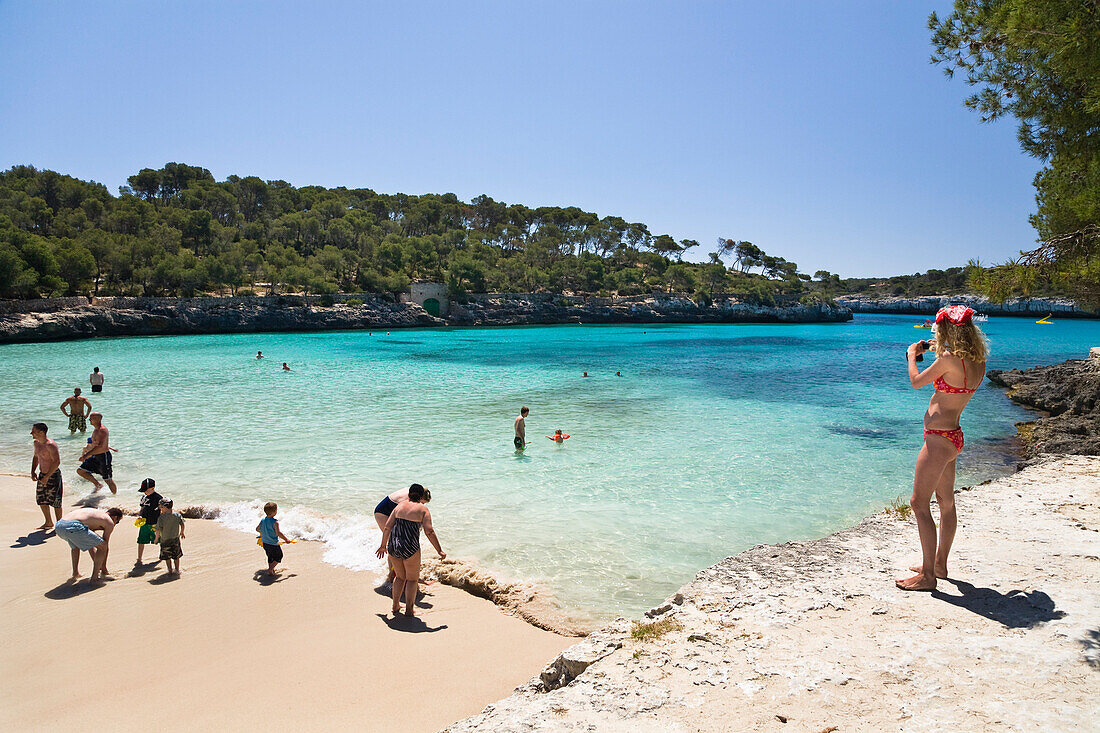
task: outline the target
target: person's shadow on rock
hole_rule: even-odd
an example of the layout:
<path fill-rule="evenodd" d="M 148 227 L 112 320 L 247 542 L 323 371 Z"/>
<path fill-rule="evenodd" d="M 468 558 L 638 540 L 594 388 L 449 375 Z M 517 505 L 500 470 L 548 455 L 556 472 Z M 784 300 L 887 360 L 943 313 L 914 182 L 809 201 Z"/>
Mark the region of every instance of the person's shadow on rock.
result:
<path fill-rule="evenodd" d="M 15 543 L 9 546 L 12 548 L 19 548 L 44 545 L 48 537 L 54 534 L 54 530 L 43 530 L 39 529 L 31 532 L 24 536 L 18 537 Z"/>
<path fill-rule="evenodd" d="M 392 630 L 408 633 L 432 633 L 449 628 L 446 624 L 436 627 L 429 627 L 422 618 L 415 616 L 410 617 L 400 614 L 395 617 L 385 614 L 375 614 Z"/>
<path fill-rule="evenodd" d="M 274 584 L 296 576 L 296 574 L 283 571 L 275 575 L 269 574 L 267 570 L 256 570 L 252 579 L 263 586 L 270 586 Z"/>
<path fill-rule="evenodd" d="M 961 595 L 948 594 L 938 589 L 931 592 L 932 597 L 962 608 L 999 623 L 1009 628 L 1031 628 L 1039 624 L 1063 618 L 1067 615 L 1064 611 L 1057 610 L 1053 600 L 1046 592 L 1013 590 L 1003 594 L 990 588 L 980 588 L 960 580 L 946 579 L 960 591 Z"/>

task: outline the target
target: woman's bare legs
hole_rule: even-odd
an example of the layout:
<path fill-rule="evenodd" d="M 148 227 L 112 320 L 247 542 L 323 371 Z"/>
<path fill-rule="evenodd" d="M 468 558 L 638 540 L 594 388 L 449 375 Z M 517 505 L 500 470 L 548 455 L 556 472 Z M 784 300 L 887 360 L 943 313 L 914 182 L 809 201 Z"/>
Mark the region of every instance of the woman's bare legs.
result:
<path fill-rule="evenodd" d="M 380 531 L 384 532 L 385 525 L 388 519 L 388 515 L 376 511 L 374 515 Z M 393 565 L 392 559 L 387 556 L 388 574 L 387 578 L 385 582 L 389 584 L 393 583 L 395 579 L 395 571 Z"/>
<path fill-rule="evenodd" d="M 391 570 L 395 572 L 395 576 L 392 587 L 392 613 L 396 616 L 400 611 L 400 607 L 401 599 L 405 589 L 406 583 L 406 579 L 404 575 L 404 568 L 402 559 L 388 556 Z"/>
<path fill-rule="evenodd" d="M 957 528 L 957 518 L 954 497 L 954 485 L 956 461 L 952 460 L 944 470 L 940 482 L 935 491 L 940 517 L 937 548 L 934 571 L 937 578 L 948 578 L 948 558 Z M 919 574 L 922 570 L 922 566 L 914 566 L 910 569 Z"/>
<path fill-rule="evenodd" d="M 917 459 L 911 506 L 918 528 L 922 551 L 922 565 L 918 575 L 896 582 L 897 586 L 905 590 L 932 590 L 936 588 L 937 529 L 931 514 L 930 501 L 933 494 L 940 496 L 947 494 L 949 499 L 949 527 L 944 528 L 948 546 L 943 555 L 943 563 L 946 568 L 946 556 L 954 537 L 956 525 L 953 497 L 954 467 L 958 452 L 951 441 L 941 436 L 932 435 L 927 437 Z M 943 488 L 948 478 L 945 474 L 949 474 L 951 488 L 946 493 Z M 941 505 L 941 522 L 946 507 Z"/>
<path fill-rule="evenodd" d="M 402 563 L 401 573 L 405 575 L 405 616 L 415 616 L 414 605 L 418 588 L 418 584 L 421 561 L 421 552 L 419 549 L 412 557 L 401 560 L 395 559 L 395 564 Z M 396 591 L 396 582 L 395 585 L 395 598 L 397 598 Z"/>

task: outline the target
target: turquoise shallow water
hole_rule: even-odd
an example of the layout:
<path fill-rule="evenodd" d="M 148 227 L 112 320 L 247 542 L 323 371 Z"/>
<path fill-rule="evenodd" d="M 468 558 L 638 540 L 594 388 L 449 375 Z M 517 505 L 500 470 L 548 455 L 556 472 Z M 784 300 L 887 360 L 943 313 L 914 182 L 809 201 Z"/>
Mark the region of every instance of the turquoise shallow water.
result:
<path fill-rule="evenodd" d="M 30 464 L 29 424 L 44 419 L 61 446 L 68 496 L 86 490 L 74 473 L 82 437 L 70 438 L 57 405 L 99 365 L 108 377 L 103 395 L 87 394 L 110 428 L 120 491 L 131 503 L 143 476 L 157 477 L 159 491 L 183 504 L 228 503 L 227 522 L 246 530 L 255 525 L 257 500 L 279 501 L 283 522 L 300 534 L 329 541 L 328 560 L 364 570 L 381 567 L 371 554 L 379 536 L 370 513 L 382 495 L 416 481 L 432 489 L 435 522 L 446 551 L 510 577 L 531 579 L 549 587 L 570 610 L 599 617 L 644 610 L 678 588 L 699 569 L 755 544 L 815 537 L 834 531 L 908 493 L 930 389 L 912 391 L 905 376 L 904 346 L 929 332 L 912 329 L 913 317 L 859 316 L 850 324 L 771 325 L 561 326 L 516 328 L 130 338 L 0 346 L 0 470 L 25 472 Z M 992 319 L 984 325 L 994 347 L 990 368 L 1026 367 L 1082 357 L 1100 341 L 1100 322 L 1066 320 L 1040 327 L 1028 319 Z M 959 462 L 960 486 L 1011 471 L 1014 461 L 1005 440 L 1027 414 L 988 384 L 976 394 L 962 419 L 968 445 Z M 517 457 L 511 446 L 512 422 L 521 404 L 530 405 L 528 453 Z M 559 427 L 574 436 L 561 447 L 542 437 Z M 252 359 L 259 348 L 270 358 Z"/>

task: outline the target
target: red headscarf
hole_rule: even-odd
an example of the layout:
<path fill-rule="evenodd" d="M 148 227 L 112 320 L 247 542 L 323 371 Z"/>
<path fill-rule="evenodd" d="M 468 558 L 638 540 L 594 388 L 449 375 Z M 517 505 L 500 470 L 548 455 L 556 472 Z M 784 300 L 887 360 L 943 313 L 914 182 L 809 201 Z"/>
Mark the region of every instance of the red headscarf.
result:
<path fill-rule="evenodd" d="M 970 322 L 972 317 L 976 312 L 972 309 L 963 305 L 955 305 L 942 308 L 938 311 L 935 320 L 938 323 L 945 319 L 956 325 L 963 325 Z"/>

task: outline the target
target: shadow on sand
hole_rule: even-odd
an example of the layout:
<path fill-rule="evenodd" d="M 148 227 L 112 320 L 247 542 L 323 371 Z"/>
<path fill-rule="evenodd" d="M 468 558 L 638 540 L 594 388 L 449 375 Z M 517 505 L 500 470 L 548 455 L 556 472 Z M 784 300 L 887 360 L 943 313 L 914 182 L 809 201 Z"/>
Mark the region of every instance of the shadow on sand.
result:
<path fill-rule="evenodd" d="M 9 546 L 12 548 L 19 548 L 43 545 L 50 536 L 55 535 L 53 530 L 45 530 L 37 529 L 24 536 L 18 537 L 15 543 Z"/>
<path fill-rule="evenodd" d="M 267 569 L 256 570 L 252 579 L 263 586 L 269 586 L 274 584 L 296 576 L 296 574 L 283 571 L 273 576 L 268 573 Z"/>
<path fill-rule="evenodd" d="M 77 507 L 94 508 L 98 508 L 104 501 L 109 496 L 113 497 L 116 496 L 108 493 L 100 493 L 96 492 L 82 497 L 73 502 L 73 506 Z"/>
<path fill-rule="evenodd" d="M 141 577 L 155 569 L 159 561 L 135 563 L 133 567 L 127 574 L 128 577 Z"/>
<path fill-rule="evenodd" d="M 1091 667 L 1100 671 L 1100 627 L 1088 630 L 1084 638 L 1080 640 L 1083 650 L 1086 663 Z"/>
<path fill-rule="evenodd" d="M 960 591 L 961 595 L 949 594 L 937 589 L 931 592 L 932 597 L 962 608 L 999 623 L 1009 628 L 1031 628 L 1041 623 L 1047 622 L 1065 617 L 1067 613 L 1056 609 L 1054 602 L 1046 592 L 1013 590 L 1003 594 L 990 588 L 979 588 L 963 581 L 946 579 Z"/>
<path fill-rule="evenodd" d="M 60 600 L 69 599 L 104 587 L 110 581 L 98 581 L 94 583 L 87 578 L 83 578 L 77 581 L 67 581 L 45 593 L 45 597 L 55 600 Z"/>
<path fill-rule="evenodd" d="M 424 591 L 418 588 L 418 590 L 414 605 L 419 608 L 431 609 L 434 605 L 424 600 L 429 596 Z M 392 600 L 392 586 L 388 584 L 383 584 L 374 588 L 374 591 L 379 595 Z"/>
<path fill-rule="evenodd" d="M 431 633 L 443 630 L 449 628 L 446 624 L 436 627 L 430 627 L 419 617 L 410 617 L 403 615 L 393 617 L 386 614 L 375 614 L 392 630 L 408 633 Z"/>
<path fill-rule="evenodd" d="M 179 580 L 180 579 L 180 575 L 166 571 L 158 576 L 149 580 L 148 583 L 154 585 L 161 585 Z"/>

